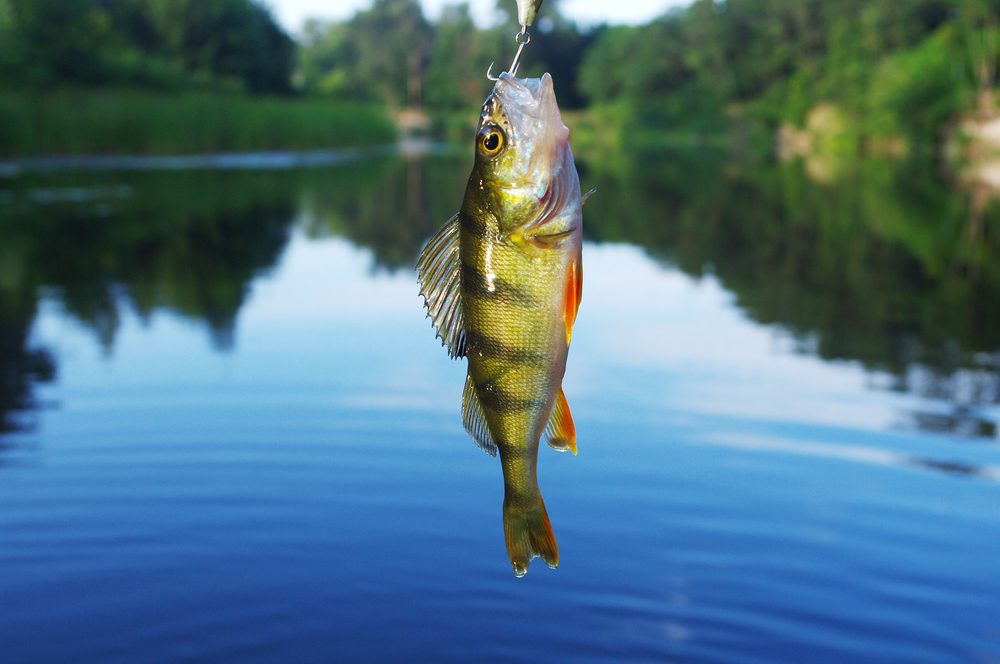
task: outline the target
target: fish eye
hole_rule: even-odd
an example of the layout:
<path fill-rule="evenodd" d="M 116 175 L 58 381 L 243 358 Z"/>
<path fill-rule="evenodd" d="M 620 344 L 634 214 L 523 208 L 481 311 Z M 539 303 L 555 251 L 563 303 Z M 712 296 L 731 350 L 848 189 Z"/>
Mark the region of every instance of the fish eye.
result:
<path fill-rule="evenodd" d="M 495 126 L 489 126 L 482 129 L 479 136 L 479 145 L 483 153 L 487 156 L 493 156 L 499 153 L 503 148 L 505 141 L 505 137 L 501 129 Z"/>

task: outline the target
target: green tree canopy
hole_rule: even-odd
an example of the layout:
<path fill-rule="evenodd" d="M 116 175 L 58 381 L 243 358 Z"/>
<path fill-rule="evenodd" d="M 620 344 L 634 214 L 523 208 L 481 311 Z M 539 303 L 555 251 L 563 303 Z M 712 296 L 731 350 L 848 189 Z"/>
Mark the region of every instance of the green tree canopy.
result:
<path fill-rule="evenodd" d="M 314 22 L 307 25 L 300 60 L 301 79 L 305 89 L 345 98 L 383 101 L 391 105 L 421 104 L 423 100 L 424 80 L 432 37 L 432 28 L 424 17 L 418 0 L 376 0 L 371 8 L 360 12 L 344 24 L 325 24 Z"/>
<path fill-rule="evenodd" d="M 43 86 L 65 83 L 90 85 L 182 86 L 208 80 L 231 82 L 251 92 L 289 92 L 295 49 L 294 42 L 282 31 L 267 8 L 255 0 L 0 0 L 0 38 L 4 39 L 0 57 L 0 76 L 10 83 Z"/>

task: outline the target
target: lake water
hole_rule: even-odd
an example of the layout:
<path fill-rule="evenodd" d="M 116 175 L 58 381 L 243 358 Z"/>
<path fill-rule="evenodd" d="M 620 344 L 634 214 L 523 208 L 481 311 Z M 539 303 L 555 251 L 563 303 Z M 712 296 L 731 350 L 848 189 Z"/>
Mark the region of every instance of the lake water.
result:
<path fill-rule="evenodd" d="M 500 466 L 467 438 L 458 415 L 465 366 L 447 358 L 422 311 L 412 266 L 423 241 L 458 207 L 469 165 L 466 154 L 362 157 L 301 168 L 297 160 L 179 165 L 171 169 L 7 170 L 0 186 L 0 655 L 4 661 L 411 661 L 1000 662 L 1000 209 L 982 192 L 949 186 L 932 168 L 867 164 L 844 170 L 735 162 L 724 155 L 669 154 L 581 159 L 582 185 L 600 189 L 586 207 L 585 288 L 564 386 L 578 427 L 579 457 L 540 449 L 539 478 L 560 547 L 561 567 L 553 572 L 536 560 L 523 580 L 513 576 L 502 543 Z"/>

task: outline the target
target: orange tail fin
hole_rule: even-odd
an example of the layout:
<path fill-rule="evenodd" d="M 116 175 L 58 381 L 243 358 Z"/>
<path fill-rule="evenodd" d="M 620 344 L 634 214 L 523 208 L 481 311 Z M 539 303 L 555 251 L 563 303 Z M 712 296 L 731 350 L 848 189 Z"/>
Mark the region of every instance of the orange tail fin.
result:
<path fill-rule="evenodd" d="M 531 560 L 536 557 L 541 557 L 548 566 L 553 569 L 558 566 L 558 546 L 541 496 L 537 489 L 533 497 L 526 501 L 518 501 L 517 505 L 504 503 L 504 526 L 507 550 L 515 575 L 520 578 L 526 574 Z"/>

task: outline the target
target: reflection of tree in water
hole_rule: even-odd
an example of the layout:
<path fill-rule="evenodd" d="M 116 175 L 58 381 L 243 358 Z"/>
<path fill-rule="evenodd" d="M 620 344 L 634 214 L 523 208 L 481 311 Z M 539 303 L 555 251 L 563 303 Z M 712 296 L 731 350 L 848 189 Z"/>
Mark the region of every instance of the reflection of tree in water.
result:
<path fill-rule="evenodd" d="M 155 241 L 143 244 L 124 266 L 130 298 L 139 313 L 146 319 L 157 309 L 163 307 L 189 317 L 202 319 L 207 323 L 217 346 L 224 349 L 232 346 L 237 313 L 245 301 L 250 281 L 261 271 L 274 265 L 287 242 L 289 225 L 294 211 L 291 202 L 287 200 L 262 201 L 246 209 L 224 210 L 189 217 L 185 231 L 162 243 Z"/>
<path fill-rule="evenodd" d="M 595 162 L 589 179 L 602 191 L 588 205 L 586 225 L 595 239 L 636 242 L 696 277 L 713 271 L 753 320 L 789 329 L 804 348 L 826 359 L 859 360 L 869 369 L 890 373 L 894 389 L 952 403 L 951 413 L 918 413 L 914 419 L 917 426 L 976 435 L 996 435 L 995 425 L 976 413 L 977 408 L 1000 401 L 1000 372 L 995 355 L 1000 343 L 1000 239 L 996 232 L 1000 209 L 986 209 L 978 238 L 969 234 L 970 207 L 962 195 L 949 190 L 931 169 L 918 166 L 859 165 L 857 172 L 832 186 L 810 182 L 799 165 L 735 167 L 721 160 L 680 154 L 658 159 Z"/>
<path fill-rule="evenodd" d="M 28 347 L 40 290 L 57 300 L 65 311 L 91 328 L 109 353 L 127 308 L 146 320 L 160 309 L 205 323 L 218 349 L 233 345 L 236 320 L 254 277 L 274 265 L 285 247 L 297 209 L 302 209 L 304 229 L 310 235 L 339 235 L 372 250 L 377 267 L 409 270 L 422 243 L 453 211 L 464 181 L 453 161 L 385 158 L 326 169 L 278 171 L 87 173 L 25 176 L 11 182 L 0 201 L 3 213 L 0 226 L 0 433 L 14 428 L 33 407 L 32 385 L 54 377 L 55 363 L 45 351 Z"/>
<path fill-rule="evenodd" d="M 93 330 L 109 353 L 126 306 L 145 319 L 160 308 L 206 323 L 218 348 L 231 346 L 235 318 L 245 299 L 249 283 L 256 274 L 274 264 L 286 243 L 294 208 L 292 194 L 286 185 L 277 187 L 264 175 L 195 173 L 120 174 L 94 174 L 28 177 L 15 181 L 0 228 L 0 433 L 20 427 L 25 412 L 33 408 L 32 385 L 54 378 L 55 363 L 46 351 L 29 348 L 29 332 L 37 310 L 37 299 L 42 290 L 59 301 L 64 310 Z"/>
<path fill-rule="evenodd" d="M 424 241 L 458 210 L 468 173 L 464 171 L 467 160 L 456 158 L 428 159 L 399 157 L 364 164 L 339 174 L 336 183 L 316 182 L 311 175 L 306 191 L 306 231 L 313 237 L 332 235 L 346 237 L 356 244 L 371 249 L 376 267 L 390 269 L 413 269 L 417 255 Z"/>
<path fill-rule="evenodd" d="M 28 346 L 28 339 L 31 322 L 35 314 L 34 295 L 0 290 L 0 435 L 23 428 L 26 424 L 23 415 L 37 406 L 31 392 L 35 384 L 53 380 L 55 372 L 55 365 L 49 353 L 43 349 L 33 349 Z"/>
<path fill-rule="evenodd" d="M 19 250 L 16 262 L 29 272 L 21 281 L 33 292 L 42 286 L 57 297 L 67 311 L 93 329 L 109 351 L 122 317 L 121 307 L 130 306 L 143 318 L 160 308 L 205 322 L 221 348 L 230 344 L 235 317 L 246 296 L 247 286 L 255 274 L 275 263 L 287 241 L 288 229 L 294 213 L 292 191 L 268 185 L 267 178 L 245 174 L 160 173 L 156 174 L 128 174 L 112 189 L 88 182 L 108 175 L 81 175 L 82 182 L 33 180 L 22 183 L 22 207 L 2 229 L 5 239 L 11 239 Z M 42 205 L 26 203 L 44 192 L 75 192 L 78 200 L 64 200 Z"/>

